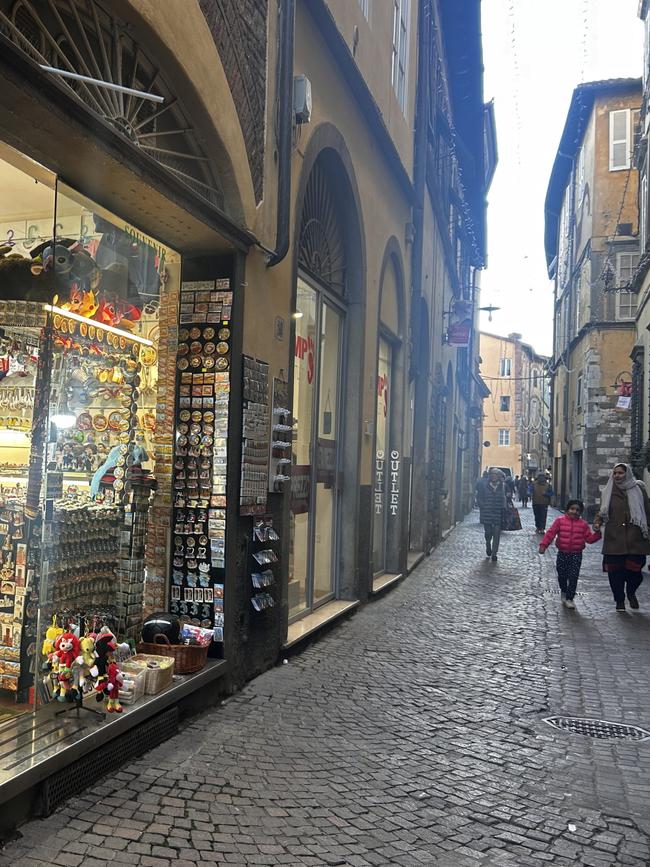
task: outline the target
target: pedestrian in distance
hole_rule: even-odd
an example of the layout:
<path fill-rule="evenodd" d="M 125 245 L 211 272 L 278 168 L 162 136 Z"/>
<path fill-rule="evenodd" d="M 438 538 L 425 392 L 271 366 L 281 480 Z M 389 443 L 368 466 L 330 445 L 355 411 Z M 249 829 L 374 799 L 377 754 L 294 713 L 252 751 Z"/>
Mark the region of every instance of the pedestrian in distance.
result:
<path fill-rule="evenodd" d="M 643 580 L 642 571 L 645 565 L 646 557 L 650 552 L 650 534 L 648 528 L 650 521 L 650 503 L 643 483 L 636 479 L 630 466 L 625 463 L 616 463 L 602 494 L 600 511 L 594 522 L 594 527 L 598 528 L 604 523 L 603 562 L 603 571 L 607 572 L 617 612 L 626 612 L 625 599 L 626 595 L 632 609 L 640 609 L 636 593 Z"/>
<path fill-rule="evenodd" d="M 515 492 L 515 485 L 513 480 L 511 476 L 505 476 L 505 484 L 506 494 L 512 498 Z"/>
<path fill-rule="evenodd" d="M 576 609 L 574 600 L 582 561 L 582 553 L 586 544 L 593 544 L 602 538 L 599 530 L 590 528 L 589 524 L 581 517 L 584 510 L 584 503 L 577 499 L 572 499 L 567 502 L 564 515 L 557 518 L 546 532 L 539 545 L 539 553 L 543 555 L 554 539 L 558 551 L 556 561 L 557 576 L 563 604 L 570 609 Z"/>
<path fill-rule="evenodd" d="M 543 535 L 546 528 L 547 514 L 551 496 L 553 495 L 553 490 L 544 473 L 539 473 L 537 476 L 533 485 L 532 504 L 535 519 L 536 533 Z"/>
<path fill-rule="evenodd" d="M 527 508 L 529 496 L 528 490 L 529 488 L 529 481 L 524 475 L 519 479 L 518 486 L 518 491 L 520 500 L 523 508 Z"/>
<path fill-rule="evenodd" d="M 480 512 L 479 521 L 483 524 L 486 546 L 486 556 L 496 563 L 499 546 L 502 525 L 503 513 L 506 507 L 505 483 L 505 474 L 497 468 L 490 468 L 488 480 L 481 480 L 478 491 L 478 501 Z"/>

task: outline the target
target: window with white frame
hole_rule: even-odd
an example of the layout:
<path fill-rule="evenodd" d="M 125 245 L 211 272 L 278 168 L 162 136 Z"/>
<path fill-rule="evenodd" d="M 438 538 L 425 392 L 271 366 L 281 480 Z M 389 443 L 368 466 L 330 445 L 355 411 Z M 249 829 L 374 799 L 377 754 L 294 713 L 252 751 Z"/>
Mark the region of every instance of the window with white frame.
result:
<path fill-rule="evenodd" d="M 580 149 L 578 156 L 576 176 L 577 190 L 577 202 L 578 208 L 582 203 L 585 186 L 585 149 L 584 144 Z"/>
<path fill-rule="evenodd" d="M 609 113 L 610 128 L 609 171 L 631 169 L 631 137 L 632 133 L 631 126 L 631 113 L 629 109 L 614 110 Z"/>
<path fill-rule="evenodd" d="M 647 242 L 647 219 L 648 197 L 648 183 L 647 166 L 641 178 L 639 190 L 639 233 L 642 252 L 646 250 Z"/>
<path fill-rule="evenodd" d="M 500 397 L 500 411 L 505 412 L 510 412 L 510 396 L 506 395 Z"/>
<path fill-rule="evenodd" d="M 636 270 L 640 255 L 636 252 L 619 252 L 617 255 L 617 286 L 622 287 L 627 286 L 630 282 Z"/>
<path fill-rule="evenodd" d="M 392 49 L 391 76 L 392 84 L 402 111 L 406 113 L 406 90 L 408 43 L 409 21 L 409 6 L 410 0 L 393 0 L 394 11 Z"/>
<path fill-rule="evenodd" d="M 580 374 L 577 379 L 576 386 L 576 407 L 581 409 L 583 398 L 583 376 L 584 375 Z"/>
<path fill-rule="evenodd" d="M 499 429 L 498 434 L 498 446 L 510 446 L 510 430 L 506 428 L 507 429 Z"/>
<path fill-rule="evenodd" d="M 369 19 L 370 4 L 370 0 L 358 0 L 359 4 L 364 15 L 367 20 Z"/>
<path fill-rule="evenodd" d="M 616 318 L 620 320 L 629 319 L 633 319 L 636 315 L 638 304 L 638 293 L 622 290 L 616 293 Z"/>
<path fill-rule="evenodd" d="M 499 359 L 499 375 L 504 377 L 511 376 L 511 358 L 504 357 Z"/>

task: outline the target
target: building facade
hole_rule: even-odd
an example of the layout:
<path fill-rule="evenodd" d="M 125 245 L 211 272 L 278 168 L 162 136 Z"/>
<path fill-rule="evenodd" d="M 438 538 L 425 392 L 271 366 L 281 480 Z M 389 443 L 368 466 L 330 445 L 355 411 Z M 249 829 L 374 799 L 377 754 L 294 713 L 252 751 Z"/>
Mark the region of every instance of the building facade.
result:
<path fill-rule="evenodd" d="M 549 465 L 549 442 L 550 386 L 548 372 L 548 358 L 539 354 L 528 344 L 522 342 L 521 335 L 514 333 L 506 337 L 480 332 L 480 374 L 490 392 L 483 404 L 482 449 L 482 469 L 494 466 L 501 468 L 507 475 L 532 477 L 539 471 L 545 471 Z"/>
<path fill-rule="evenodd" d="M 612 462 L 629 454 L 630 412 L 624 397 L 629 393 L 632 376 L 630 354 L 635 342 L 635 321 L 638 297 L 629 284 L 639 259 L 637 203 L 638 173 L 633 160 L 635 130 L 641 105 L 641 84 L 637 78 L 586 83 L 575 89 L 549 183 L 546 201 L 545 247 L 549 274 L 554 281 L 554 345 L 551 365 L 552 385 L 552 444 L 554 487 L 562 500 L 569 496 L 582 497 L 592 515 Z"/>
<path fill-rule="evenodd" d="M 209 662 L 198 676 L 173 687 L 185 696 L 232 689 L 276 662 L 283 649 L 364 602 L 422 558 L 469 509 L 480 464 L 480 417 L 485 388 L 478 373 L 477 315 L 480 271 L 486 264 L 486 195 L 496 159 L 493 109 L 483 103 L 479 3 L 474 0 L 398 0 L 392 3 L 309 0 L 167 0 L 163 5 L 141 0 L 0 0 L 0 192 L 0 340 L 6 372 L 0 394 L 0 529 L 4 541 L 0 658 L 0 710 L 30 704 L 38 715 L 53 697 L 39 676 L 50 630 L 74 628 L 83 636 L 102 628 L 137 641 L 144 613 L 172 612 L 193 629 L 210 631 Z M 119 733 L 174 702 L 174 690 L 120 717 Z M 55 742 L 41 751 L 42 762 L 62 762 Z"/>
<path fill-rule="evenodd" d="M 631 354 L 631 423 L 630 460 L 637 476 L 648 483 L 650 478 L 650 333 L 647 329 L 650 325 L 650 228 L 648 222 L 650 204 L 648 189 L 650 169 L 648 149 L 649 123 L 648 101 L 650 94 L 650 10 L 649 3 L 644 0 L 639 5 L 639 16 L 643 22 L 645 32 L 642 83 L 642 101 L 635 161 L 639 174 L 639 193 L 638 200 L 639 222 L 638 236 L 639 240 L 638 252 L 639 256 L 637 268 L 630 276 L 630 289 L 635 292 L 637 301 L 635 341 Z"/>

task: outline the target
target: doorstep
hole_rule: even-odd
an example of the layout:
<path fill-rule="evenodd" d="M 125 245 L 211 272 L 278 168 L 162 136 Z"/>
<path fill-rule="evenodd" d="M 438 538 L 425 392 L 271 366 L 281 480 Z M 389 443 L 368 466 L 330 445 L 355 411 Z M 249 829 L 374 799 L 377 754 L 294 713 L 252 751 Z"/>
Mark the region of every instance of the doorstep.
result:
<path fill-rule="evenodd" d="M 409 574 L 424 560 L 425 556 L 425 552 L 409 551 L 407 555 L 407 574 Z"/>
<path fill-rule="evenodd" d="M 287 633 L 287 639 L 283 646 L 285 650 L 292 647 L 359 606 L 359 601 L 334 600 L 321 606 L 312 613 L 289 625 Z"/>
<path fill-rule="evenodd" d="M 74 711 L 58 716 L 54 713 L 67 706 L 53 701 L 34 713 L 24 714 L 0 725 L 0 804 L 4 804 L 78 759 L 92 752 L 188 696 L 214 682 L 228 670 L 227 662 L 223 660 L 209 660 L 201 671 L 190 675 L 176 676 L 170 685 L 157 695 L 143 697 L 134 706 L 124 706 L 123 714 L 107 714 L 105 719 L 81 711 L 78 719 Z M 87 703 L 90 708 L 99 709 L 103 707 L 91 696 Z"/>
<path fill-rule="evenodd" d="M 403 573 L 384 573 L 373 579 L 373 582 L 371 591 L 371 595 L 377 595 L 398 582 L 402 579 Z"/>

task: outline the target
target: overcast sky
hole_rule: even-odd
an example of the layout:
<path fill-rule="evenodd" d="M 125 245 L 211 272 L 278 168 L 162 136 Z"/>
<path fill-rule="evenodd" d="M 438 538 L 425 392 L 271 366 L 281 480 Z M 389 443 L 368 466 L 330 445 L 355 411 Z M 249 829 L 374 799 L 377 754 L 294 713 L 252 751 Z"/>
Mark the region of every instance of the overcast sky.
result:
<path fill-rule="evenodd" d="M 499 163 L 489 196 L 488 223 L 488 268 L 482 275 L 481 307 L 490 304 L 501 307 L 490 323 L 482 313 L 481 329 L 504 335 L 517 331 L 539 352 L 550 354 L 552 347 L 552 287 L 546 272 L 543 241 L 545 192 L 574 87 L 582 81 L 641 75 L 643 62 L 643 26 L 637 15 L 638 0 L 482 0 L 486 100 L 495 99 Z"/>

